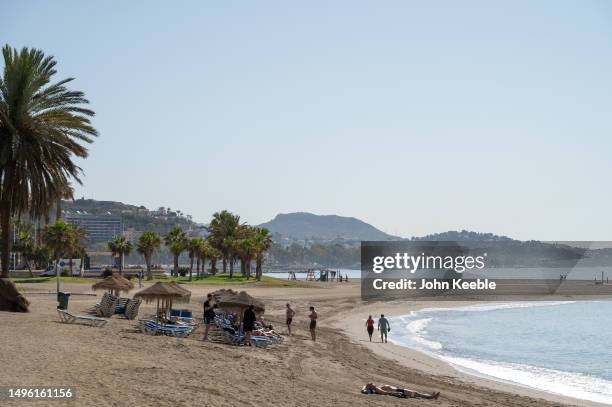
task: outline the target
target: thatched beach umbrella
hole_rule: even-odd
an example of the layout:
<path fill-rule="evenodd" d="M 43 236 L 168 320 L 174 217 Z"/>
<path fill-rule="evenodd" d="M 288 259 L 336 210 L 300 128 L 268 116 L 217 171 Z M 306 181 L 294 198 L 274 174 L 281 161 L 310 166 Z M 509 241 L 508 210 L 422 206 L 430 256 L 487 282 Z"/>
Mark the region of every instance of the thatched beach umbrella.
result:
<path fill-rule="evenodd" d="M 157 317 L 159 317 L 160 309 L 160 300 L 161 302 L 161 309 L 164 313 L 172 307 L 173 302 L 189 302 L 191 296 L 191 292 L 175 283 L 161 282 L 157 282 L 151 286 L 142 290 L 134 295 L 134 298 L 141 298 L 148 303 L 155 300 L 157 301 Z"/>
<path fill-rule="evenodd" d="M 112 295 L 119 296 L 120 292 L 127 292 L 134 288 L 134 284 L 122 276 L 116 275 L 111 276 L 107 277 L 103 280 L 96 283 L 91 286 L 94 291 L 99 290 L 108 290 Z"/>
<path fill-rule="evenodd" d="M 218 307 L 227 311 L 232 311 L 236 312 L 241 316 L 244 311 L 251 305 L 255 306 L 254 307 L 255 314 L 263 314 L 265 311 L 265 306 L 263 302 L 255 298 L 250 295 L 245 291 L 241 291 L 240 293 L 230 295 L 223 297 L 217 301 Z"/>

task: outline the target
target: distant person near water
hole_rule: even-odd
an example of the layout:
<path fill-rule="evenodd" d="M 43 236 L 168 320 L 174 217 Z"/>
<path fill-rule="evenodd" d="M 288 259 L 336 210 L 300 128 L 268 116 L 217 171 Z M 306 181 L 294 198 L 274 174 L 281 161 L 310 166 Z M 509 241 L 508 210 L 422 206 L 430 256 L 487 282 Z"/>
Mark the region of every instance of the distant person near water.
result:
<path fill-rule="evenodd" d="M 288 330 L 288 335 L 291 336 L 291 328 L 292 320 L 295 314 L 295 311 L 291 308 L 289 303 L 287 303 L 286 306 L 286 322 Z"/>
<path fill-rule="evenodd" d="M 381 342 L 386 343 L 387 343 L 387 335 L 390 330 L 391 330 L 389 321 L 384 317 L 384 314 L 381 314 L 380 318 L 378 321 L 378 329 L 380 332 L 381 338 Z"/>
<path fill-rule="evenodd" d="M 310 308 L 310 312 L 309 316 L 310 322 L 309 327 L 311 335 L 311 338 L 314 342 L 316 339 L 316 324 L 318 315 L 317 314 L 314 307 L 312 305 Z"/>
<path fill-rule="evenodd" d="M 204 341 L 208 339 L 208 334 L 210 327 L 214 322 L 215 316 L 214 308 L 216 308 L 216 304 L 213 305 L 213 296 L 209 293 L 203 307 L 204 312 L 203 317 L 205 326 L 205 330 L 203 338 Z"/>
<path fill-rule="evenodd" d="M 366 322 L 367 332 L 368 333 L 370 342 L 372 341 L 372 337 L 374 329 L 374 320 L 370 314 Z"/>
<path fill-rule="evenodd" d="M 244 313 L 243 318 L 243 330 L 246 336 L 246 343 L 250 345 L 250 340 L 256 319 L 256 315 L 254 311 L 254 306 L 250 305 Z"/>
<path fill-rule="evenodd" d="M 435 399 L 439 398 L 440 392 L 434 392 L 431 394 L 427 393 L 423 393 L 408 389 L 400 388 L 395 386 L 385 385 L 377 385 L 373 383 L 368 383 L 362 388 L 361 392 L 364 394 L 374 394 L 389 395 L 402 398 L 412 398 Z"/>

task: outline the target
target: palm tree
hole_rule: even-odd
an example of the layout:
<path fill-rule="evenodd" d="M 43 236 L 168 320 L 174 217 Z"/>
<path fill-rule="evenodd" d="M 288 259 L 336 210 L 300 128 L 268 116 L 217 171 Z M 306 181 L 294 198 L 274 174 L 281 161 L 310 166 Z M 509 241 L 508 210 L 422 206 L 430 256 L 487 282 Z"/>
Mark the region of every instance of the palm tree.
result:
<path fill-rule="evenodd" d="M 267 228 L 254 228 L 255 232 L 254 241 L 255 250 L 256 270 L 256 279 L 261 281 L 262 271 L 262 267 L 265 257 L 265 253 L 271 248 L 273 243 L 271 235 Z"/>
<path fill-rule="evenodd" d="M 124 258 L 132 252 L 133 246 L 131 242 L 123 235 L 117 235 L 112 241 L 108 242 L 108 246 L 113 256 L 118 256 L 120 261 L 119 262 L 119 274 L 122 275 L 124 266 Z"/>
<path fill-rule="evenodd" d="M 189 241 L 185 233 L 179 225 L 175 225 L 171 230 L 164 238 L 165 244 L 173 255 L 174 257 L 174 264 L 173 275 L 178 275 L 179 261 L 179 257 L 182 252 L 187 248 Z"/>
<path fill-rule="evenodd" d="M 222 256 L 222 254 L 219 250 L 212 246 L 209 246 L 207 253 L 208 255 L 209 263 L 211 267 L 211 273 L 213 276 L 216 275 L 217 270 L 216 265 L 218 261 Z"/>
<path fill-rule="evenodd" d="M 202 238 L 197 250 L 197 264 L 198 262 L 197 271 L 197 278 L 200 279 L 205 274 L 206 270 L 206 261 L 212 248 L 208 239 Z M 201 270 L 200 268 L 201 265 Z"/>
<path fill-rule="evenodd" d="M 21 254 L 31 277 L 33 277 L 32 269 L 31 265 L 31 261 L 37 249 L 36 244 L 32 235 L 31 231 L 27 229 L 21 229 L 17 235 L 17 239 L 14 245 L 14 250 Z"/>
<path fill-rule="evenodd" d="M 145 231 L 140 237 L 137 243 L 136 248 L 139 253 L 143 255 L 146 264 L 147 270 L 147 280 L 152 280 L 153 278 L 151 268 L 151 262 L 153 253 L 158 250 L 162 243 L 162 239 L 156 232 L 150 231 Z"/>
<path fill-rule="evenodd" d="M 86 234 L 84 230 L 79 227 L 75 225 L 71 225 L 71 229 L 72 237 L 70 246 L 67 249 L 67 253 L 69 257 L 69 263 L 70 275 L 73 276 L 73 258 L 77 257 L 82 259 L 85 255 L 85 246 Z M 81 260 L 81 265 L 83 263 Z"/>
<path fill-rule="evenodd" d="M 28 212 L 32 219 L 43 215 L 62 188 L 72 180 L 80 183 L 79 177 L 81 170 L 72 159 L 87 157 L 88 152 L 84 144 L 90 143 L 97 132 L 91 125 L 90 119 L 95 113 L 83 107 L 88 101 L 82 92 L 68 90 L 65 85 L 74 79 L 70 78 L 52 83 L 56 63 L 53 58 L 36 49 L 23 48 L 19 51 L 7 45 L 2 48 L 4 68 L 0 83 L 0 211 L 1 252 L 0 293 L 9 303 L 16 300 L 7 296 L 18 293 L 7 279 L 12 241 L 11 220 L 13 215 Z"/>
<path fill-rule="evenodd" d="M 60 279 L 59 262 L 62 256 L 66 254 L 74 245 L 75 234 L 72 225 L 59 218 L 53 223 L 46 225 L 43 234 L 43 242 L 53 253 L 55 264 L 57 290 L 58 294 L 60 290 Z"/>
<path fill-rule="evenodd" d="M 233 269 L 233 254 L 232 249 L 234 245 L 234 241 L 237 237 L 240 227 L 242 226 L 240 222 L 240 217 L 224 209 L 223 211 L 214 213 L 212 219 L 208 228 L 210 233 L 210 239 L 212 246 L 220 251 L 223 264 L 223 272 L 227 272 L 227 262 L 230 261 L 230 276 L 232 275 Z"/>
<path fill-rule="evenodd" d="M 197 272 L 199 278 L 199 265 L 200 259 L 199 255 L 204 239 L 201 237 L 194 237 L 189 240 L 187 246 L 188 254 L 189 252 L 190 264 L 189 281 L 192 281 L 193 267 L 194 265 L 194 261 L 197 257 L 198 261 L 198 268 Z"/>

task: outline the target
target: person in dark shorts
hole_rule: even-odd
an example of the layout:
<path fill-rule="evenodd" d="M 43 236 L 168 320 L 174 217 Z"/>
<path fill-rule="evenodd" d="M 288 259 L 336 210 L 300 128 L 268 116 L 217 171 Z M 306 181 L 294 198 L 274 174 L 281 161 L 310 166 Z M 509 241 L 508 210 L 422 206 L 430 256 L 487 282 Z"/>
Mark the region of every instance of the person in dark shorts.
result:
<path fill-rule="evenodd" d="M 366 322 L 367 332 L 368 333 L 370 342 L 372 341 L 372 337 L 374 329 L 374 322 L 375 322 L 371 315 L 370 314 Z"/>
<path fill-rule="evenodd" d="M 202 340 L 208 340 L 208 333 L 211 326 L 214 322 L 215 316 L 214 308 L 215 309 L 217 305 L 212 303 L 213 302 L 213 298 L 211 294 L 208 294 L 205 302 L 204 303 L 204 312 L 203 317 L 205 326 L 205 330 L 204 335 Z"/>
<path fill-rule="evenodd" d="M 288 335 L 291 336 L 291 326 L 292 320 L 295 314 L 295 311 L 291 308 L 289 303 L 287 303 L 286 306 L 286 322 L 288 330 Z"/>
<path fill-rule="evenodd" d="M 312 305 L 310 308 L 310 312 L 309 316 L 310 322 L 309 327 L 311 335 L 311 338 L 314 342 L 316 339 L 316 324 L 318 315 L 317 314 L 314 307 Z"/>
<path fill-rule="evenodd" d="M 256 320 L 256 315 L 254 311 L 254 306 L 250 305 L 244 313 L 243 318 L 243 330 L 245 333 L 246 337 L 245 339 L 246 343 L 250 345 L 250 340 L 252 332 L 254 328 L 254 324 Z"/>

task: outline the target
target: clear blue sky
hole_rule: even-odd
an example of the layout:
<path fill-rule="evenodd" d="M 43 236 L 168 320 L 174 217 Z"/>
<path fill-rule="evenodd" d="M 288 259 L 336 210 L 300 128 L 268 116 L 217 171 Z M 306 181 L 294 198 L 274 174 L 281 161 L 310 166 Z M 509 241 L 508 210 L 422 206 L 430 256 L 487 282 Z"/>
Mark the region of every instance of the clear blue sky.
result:
<path fill-rule="evenodd" d="M 280 212 L 305 211 L 358 217 L 388 232 L 408 236 L 462 228 L 528 239 L 612 239 L 612 3 L 608 1 L 385 1 L 354 1 L 158 2 L 15 1 L 3 4 L 0 40 L 16 47 L 35 46 L 57 57 L 60 77 L 77 76 L 73 87 L 85 91 L 97 113 L 95 124 L 101 133 L 83 167 L 86 176 L 76 195 L 155 207 L 166 206 L 192 214 L 197 221 L 207 222 L 213 212 L 227 207 L 252 223 L 264 222 Z"/>

